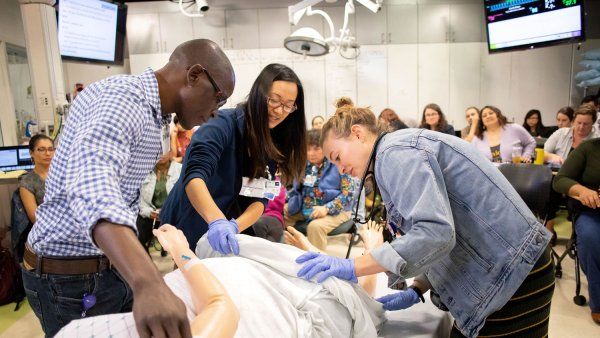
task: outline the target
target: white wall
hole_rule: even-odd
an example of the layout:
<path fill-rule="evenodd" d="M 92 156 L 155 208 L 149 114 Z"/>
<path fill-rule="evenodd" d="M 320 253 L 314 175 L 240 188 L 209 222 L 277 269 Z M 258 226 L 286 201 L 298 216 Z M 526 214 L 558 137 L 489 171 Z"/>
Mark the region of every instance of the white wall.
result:
<path fill-rule="evenodd" d="M 97 64 L 67 61 L 63 61 L 63 74 L 65 82 L 65 89 L 67 93 L 72 93 L 74 88 L 75 83 L 81 83 L 86 86 L 94 82 L 110 76 L 121 74 L 130 74 L 129 58 L 125 58 L 123 65 L 103 65 Z"/>
<path fill-rule="evenodd" d="M 18 0 L 0 0 L 0 40 L 20 46 L 25 46 L 25 38 L 19 2 Z"/>
<path fill-rule="evenodd" d="M 370 106 L 377 115 L 385 106 L 394 109 L 400 116 L 420 120 L 422 109 L 428 103 L 438 103 L 450 121 L 458 130 L 465 126 L 464 109 L 470 106 L 496 105 L 511 120 L 521 123 L 528 109 L 540 109 L 545 125 L 555 125 L 555 112 L 565 105 L 578 105 L 584 92 L 571 81 L 580 68 L 577 64 L 581 51 L 600 45 L 600 39 L 591 39 L 579 45 L 566 44 L 532 50 L 494 54 L 488 53 L 483 22 L 482 2 L 469 0 L 452 1 L 446 0 L 400 0 L 386 2 L 388 11 L 395 10 L 394 14 L 359 13 L 351 18 L 353 34 L 374 44 L 362 44 L 359 58 L 347 60 L 334 53 L 321 57 L 303 58 L 282 48 L 283 40 L 280 33 L 288 34 L 289 28 L 285 23 L 259 19 L 282 12 L 285 17 L 285 8 L 278 4 L 272 6 L 281 8 L 265 8 L 237 10 L 212 8 L 207 17 L 190 20 L 178 13 L 175 5 L 167 2 L 129 4 L 130 28 L 137 27 L 136 33 L 128 36 L 130 46 L 136 45 L 135 54 L 130 55 L 132 73 L 138 73 L 149 65 L 155 69 L 165 64 L 171 49 L 179 42 L 173 40 L 173 26 L 178 26 L 179 38 L 185 33 L 186 39 L 226 36 L 226 39 L 213 39 L 223 48 L 233 64 L 237 80 L 234 92 L 227 105 L 231 106 L 244 99 L 257 75 L 266 64 L 273 62 L 283 63 L 294 69 L 304 84 L 307 121 L 317 115 L 329 116 L 334 112 L 333 102 L 340 96 L 349 96 L 360 106 Z M 387 21 L 388 26 L 398 21 L 398 13 L 407 15 L 391 33 L 397 43 L 379 40 L 379 32 L 369 39 L 370 30 L 381 29 L 371 21 Z M 230 12 L 245 13 L 245 21 L 238 18 L 235 27 L 230 27 Z M 255 42 L 247 49 L 236 48 L 244 36 Z M 336 7 L 324 7 L 338 22 L 342 12 Z M 310 25 L 322 31 L 319 20 L 312 20 Z M 598 13 L 587 13 L 596 18 Z M 147 25 L 137 24 L 140 19 Z M 234 43 L 228 42 L 233 35 Z"/>

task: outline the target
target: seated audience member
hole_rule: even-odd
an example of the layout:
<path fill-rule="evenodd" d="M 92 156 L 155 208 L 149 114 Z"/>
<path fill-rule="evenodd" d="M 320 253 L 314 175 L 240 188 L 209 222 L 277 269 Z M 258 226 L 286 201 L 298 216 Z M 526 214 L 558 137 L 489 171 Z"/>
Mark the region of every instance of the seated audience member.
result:
<path fill-rule="evenodd" d="M 577 201 L 574 205 L 573 211 L 574 229 L 577 235 L 577 250 L 582 268 L 588 279 L 589 302 L 592 318 L 595 323 L 600 324 L 600 202 L 600 139 L 596 138 L 585 142 L 571 152 L 558 173 L 553 183 L 553 188 L 559 193 L 566 194 Z M 590 104 L 586 105 L 592 109 Z"/>
<path fill-rule="evenodd" d="M 137 219 L 138 237 L 143 247 L 148 251 L 150 243 L 153 237 L 152 232 L 153 228 L 160 224 L 159 218 L 160 210 L 169 193 L 178 179 L 180 175 L 182 164 L 170 160 L 169 156 L 162 156 L 159 160 L 154 169 L 147 177 L 143 183 L 140 192 L 140 207 L 139 214 Z"/>
<path fill-rule="evenodd" d="M 266 239 L 273 242 L 278 242 L 282 239 L 284 230 L 283 213 L 286 195 L 285 185 L 281 184 L 279 195 L 268 202 L 262 215 L 256 223 L 252 227 L 255 236 Z M 279 177 L 275 180 L 280 181 Z"/>
<path fill-rule="evenodd" d="M 583 142 L 590 139 L 600 137 L 600 133 L 594 126 L 594 122 L 598 118 L 593 105 L 588 103 L 580 106 L 572 116 L 573 120 L 571 127 L 564 127 L 554 132 L 546 142 L 544 146 L 544 158 L 545 162 L 562 165 L 571 151 L 575 149 Z M 546 224 L 547 229 L 553 233 L 552 244 L 556 243 L 557 234 L 554 229 L 554 219 L 561 203 L 565 203 L 563 196 L 551 190 L 549 205 L 548 216 L 548 220 Z M 563 118 L 557 116 L 557 120 Z"/>
<path fill-rule="evenodd" d="M 471 106 L 471 107 L 467 108 L 465 112 L 468 125 L 461 130 L 461 138 L 470 143 L 475 136 L 478 125 L 479 119 L 479 109 L 475 107 Z"/>
<path fill-rule="evenodd" d="M 186 151 L 191 141 L 193 131 L 184 129 L 180 123 L 176 115 L 173 119 L 173 123 L 175 124 L 175 129 L 171 133 L 171 153 L 172 161 L 182 163 Z"/>
<path fill-rule="evenodd" d="M 550 136 L 560 128 L 570 127 L 573 119 L 574 109 L 568 106 L 565 106 L 558 110 L 556 117 L 556 121 L 557 125 L 555 126 L 547 127 L 548 135 Z"/>
<path fill-rule="evenodd" d="M 384 126 L 387 131 L 392 132 L 397 130 L 404 129 L 408 128 L 408 126 L 402 122 L 398 116 L 395 111 L 390 108 L 386 108 L 382 110 L 379 116 L 378 121 L 380 123 Z"/>
<path fill-rule="evenodd" d="M 432 103 L 425 106 L 422 114 L 422 118 L 420 128 L 423 128 L 444 133 L 449 134 L 454 136 L 455 132 L 453 126 L 448 123 L 441 109 L 437 104 Z"/>
<path fill-rule="evenodd" d="M 170 225 L 164 225 L 153 231 L 160 242 L 170 253 L 179 269 L 164 275 L 165 282 L 175 295 L 184 302 L 191 325 L 191 332 L 194 337 L 346 337 L 375 337 L 385 318 L 381 305 L 370 297 L 360 286 L 374 285 L 374 281 L 362 279 L 357 284 L 345 282 L 334 277 L 322 284 L 297 278 L 300 265 L 294 262 L 305 251 L 292 246 L 243 235 L 237 235 L 240 248 L 240 256 L 224 256 L 212 250 L 205 235 L 197 244 L 196 255 L 191 251 L 183 233 Z M 57 334 L 57 338 L 102 337 L 139 337 L 131 311 L 130 312 L 92 317 L 72 321 Z M 366 242 L 381 245 L 381 233 L 371 229 L 369 233 L 365 233 Z"/>
<path fill-rule="evenodd" d="M 562 164 L 571 150 L 576 148 L 582 142 L 593 138 L 600 137 L 600 132 L 594 125 L 597 119 L 597 113 L 595 108 L 592 104 L 588 103 L 577 108 L 573 115 L 573 121 L 570 127 L 565 127 L 561 128 L 552 134 L 544 144 L 544 153 L 545 161 L 551 163 Z"/>
<path fill-rule="evenodd" d="M 516 145 L 521 147 L 521 153 L 520 157 L 522 162 L 530 163 L 534 151 L 536 146 L 536 141 L 522 126 L 512 123 L 508 123 L 506 118 L 499 109 L 493 106 L 485 106 L 480 112 L 478 128 L 476 132 L 476 136 L 471 142 L 477 149 L 493 162 L 499 163 L 512 161 L 513 153 L 513 149 Z"/>
<path fill-rule="evenodd" d="M 313 118 L 311 122 L 312 128 L 313 129 L 315 129 L 320 130 L 325 122 L 325 120 L 322 116 L 318 115 L 314 117 Z"/>
<path fill-rule="evenodd" d="M 286 226 L 294 226 L 298 222 L 302 221 L 301 229 L 307 224 L 306 231 L 309 241 L 321 250 L 325 250 L 327 243 L 327 234 L 344 222 L 350 219 L 350 209 L 352 205 L 354 190 L 354 181 L 349 173 L 340 174 L 337 167 L 326 159 L 320 145 L 320 130 L 309 130 L 307 134 L 307 142 L 308 148 L 304 182 L 294 182 L 293 188 L 288 195 L 288 203 L 284 211 Z"/>
<path fill-rule="evenodd" d="M 19 194 L 26 213 L 29 219 L 32 224 L 36 222 L 36 217 L 35 213 L 39 205 L 43 202 L 45 191 L 45 181 L 48 175 L 49 167 L 55 151 L 53 139 L 43 134 L 39 134 L 32 137 L 29 142 L 29 152 L 34 165 L 34 169 L 28 173 L 20 177 L 19 182 Z"/>
<path fill-rule="evenodd" d="M 548 128 L 543 125 L 541 114 L 540 111 L 536 109 L 531 109 L 533 110 L 528 111 L 524 119 L 523 126 L 530 134 L 531 136 L 541 138 L 545 138 L 549 137 L 553 130 Z"/>

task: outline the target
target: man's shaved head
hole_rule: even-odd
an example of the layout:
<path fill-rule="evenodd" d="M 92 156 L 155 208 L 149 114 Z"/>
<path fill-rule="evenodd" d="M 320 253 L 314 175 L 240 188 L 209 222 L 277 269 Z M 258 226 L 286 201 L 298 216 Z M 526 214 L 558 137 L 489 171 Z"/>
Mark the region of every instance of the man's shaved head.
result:
<path fill-rule="evenodd" d="M 168 64 L 156 73 L 159 80 L 159 90 L 165 89 L 164 95 L 161 94 L 161 100 L 171 105 L 170 109 L 177 114 L 183 126 L 189 129 L 204 122 L 211 116 L 216 115 L 217 102 L 232 95 L 235 83 L 235 77 L 232 65 L 227 57 L 219 46 L 211 40 L 203 39 L 195 39 L 183 43 L 176 48 L 171 55 Z M 160 76 L 167 82 L 161 85 Z"/>

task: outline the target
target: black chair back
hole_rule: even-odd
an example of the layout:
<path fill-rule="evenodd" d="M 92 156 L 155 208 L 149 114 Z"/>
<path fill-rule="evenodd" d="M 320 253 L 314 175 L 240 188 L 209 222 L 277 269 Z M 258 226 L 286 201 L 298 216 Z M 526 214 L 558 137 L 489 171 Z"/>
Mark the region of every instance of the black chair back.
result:
<path fill-rule="evenodd" d="M 552 181 L 552 173 L 551 169 L 545 166 L 529 164 L 504 164 L 498 167 L 500 171 L 507 179 L 524 201 L 529 208 L 540 220 L 545 221 L 548 211 L 548 206 Z"/>

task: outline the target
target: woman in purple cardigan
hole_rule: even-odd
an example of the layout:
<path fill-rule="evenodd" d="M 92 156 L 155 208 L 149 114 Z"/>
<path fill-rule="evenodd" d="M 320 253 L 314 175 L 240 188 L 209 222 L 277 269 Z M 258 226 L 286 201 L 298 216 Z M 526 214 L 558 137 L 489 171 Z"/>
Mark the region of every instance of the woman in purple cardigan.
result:
<path fill-rule="evenodd" d="M 536 147 L 536 141 L 527 131 L 527 130 L 518 124 L 508 123 L 506 118 L 499 109 L 493 106 L 485 106 L 480 112 L 479 127 L 471 143 L 489 159 L 493 162 L 510 162 L 512 159 L 512 154 L 513 146 L 520 145 L 522 149 L 521 156 L 522 162 L 529 163 Z"/>

